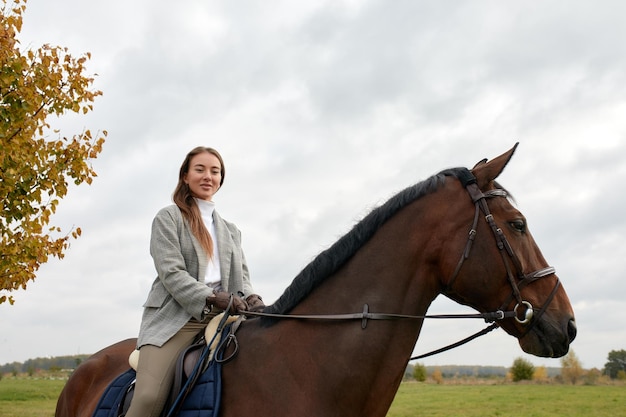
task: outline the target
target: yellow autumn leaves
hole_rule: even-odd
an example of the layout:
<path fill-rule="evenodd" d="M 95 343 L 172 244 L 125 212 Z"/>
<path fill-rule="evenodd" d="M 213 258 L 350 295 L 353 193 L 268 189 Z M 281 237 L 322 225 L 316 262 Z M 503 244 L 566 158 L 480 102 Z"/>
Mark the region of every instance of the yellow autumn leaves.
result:
<path fill-rule="evenodd" d="M 14 302 L 11 291 L 26 288 L 27 283 L 35 278 L 36 270 L 52 256 L 62 258 L 71 238 L 76 238 L 82 233 L 79 227 L 64 232 L 60 227 L 49 224 L 59 202 L 67 194 L 68 180 L 78 185 L 84 182 L 91 183 L 96 174 L 88 161 L 96 158 L 101 151 L 107 132 L 103 131 L 93 134 L 89 129 L 67 138 L 51 128 L 46 119 L 51 115 L 61 116 L 67 112 L 86 114 L 93 109 L 92 102 L 103 92 L 92 89 L 94 78 L 84 75 L 86 62 L 91 58 L 88 53 L 78 58 L 72 57 L 67 49 L 46 44 L 35 50 L 21 51 L 17 35 L 21 32 L 23 14 L 26 7 L 26 0 L 3 0 L 0 30 L 0 198 L 2 213 L 0 220 L 0 302 Z"/>

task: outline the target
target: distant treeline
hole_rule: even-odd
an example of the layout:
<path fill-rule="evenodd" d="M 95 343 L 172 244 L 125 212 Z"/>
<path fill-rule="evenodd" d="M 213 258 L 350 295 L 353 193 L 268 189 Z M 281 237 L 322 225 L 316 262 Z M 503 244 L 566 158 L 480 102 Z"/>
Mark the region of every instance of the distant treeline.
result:
<path fill-rule="evenodd" d="M 443 378 L 468 377 L 484 378 L 501 377 L 505 377 L 511 368 L 500 366 L 478 366 L 456 365 L 445 365 L 443 366 L 426 366 L 426 370 L 429 376 L 437 369 L 441 372 Z M 546 367 L 547 377 L 554 377 L 561 374 L 561 368 L 557 367 Z M 405 372 L 405 379 L 413 379 L 413 365 L 409 364 Z"/>
<path fill-rule="evenodd" d="M 8 363 L 0 366 L 0 374 L 11 373 L 33 373 L 39 371 L 57 371 L 70 369 L 74 369 L 84 360 L 91 355 L 75 355 L 73 356 L 65 356 L 29 359 L 23 363 L 19 362 Z"/>

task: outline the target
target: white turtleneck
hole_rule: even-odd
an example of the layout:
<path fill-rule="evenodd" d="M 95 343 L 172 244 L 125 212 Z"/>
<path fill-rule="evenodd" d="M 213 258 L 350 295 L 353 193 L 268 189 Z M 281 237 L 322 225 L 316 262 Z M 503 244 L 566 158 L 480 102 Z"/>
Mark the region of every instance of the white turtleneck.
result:
<path fill-rule="evenodd" d="M 215 226 L 213 217 L 213 213 L 215 209 L 215 202 L 203 200 L 195 198 L 197 203 L 205 226 L 209 232 L 213 243 L 213 252 L 212 257 L 209 261 L 204 279 L 205 283 L 216 290 L 221 290 L 221 277 L 219 257 Z"/>

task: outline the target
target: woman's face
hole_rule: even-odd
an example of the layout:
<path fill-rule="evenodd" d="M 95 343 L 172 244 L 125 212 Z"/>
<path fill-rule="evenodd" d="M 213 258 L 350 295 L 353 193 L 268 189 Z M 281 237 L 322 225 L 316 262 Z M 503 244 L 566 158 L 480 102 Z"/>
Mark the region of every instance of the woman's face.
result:
<path fill-rule="evenodd" d="M 208 152 L 201 152 L 191 158 L 188 171 L 183 178 L 185 183 L 189 186 L 192 195 L 197 198 L 211 202 L 213 196 L 219 189 L 222 176 L 221 169 L 221 165 L 219 159 L 214 155 Z"/>

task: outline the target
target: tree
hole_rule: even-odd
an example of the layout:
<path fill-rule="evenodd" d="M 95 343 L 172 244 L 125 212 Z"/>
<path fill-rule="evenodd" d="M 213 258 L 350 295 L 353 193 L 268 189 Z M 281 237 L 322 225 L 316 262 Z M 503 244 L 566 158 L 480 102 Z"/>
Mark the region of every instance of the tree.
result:
<path fill-rule="evenodd" d="M 545 382 L 549 380 L 547 370 L 545 366 L 540 366 L 536 368 L 535 369 L 533 375 L 533 380 L 543 382 Z"/>
<path fill-rule="evenodd" d="M 561 374 L 563 381 L 568 382 L 575 384 L 581 379 L 584 373 L 581 363 L 572 349 L 568 354 L 561 359 Z"/>
<path fill-rule="evenodd" d="M 71 56 L 67 49 L 46 44 L 36 50 L 21 51 L 16 36 L 21 30 L 27 0 L 3 0 L 0 30 L 0 170 L 0 196 L 2 215 L 0 219 L 0 304 L 7 301 L 13 304 L 14 298 L 6 293 L 19 289 L 25 289 L 28 282 L 34 279 L 36 271 L 51 256 L 62 259 L 70 238 L 77 238 L 81 233 L 79 226 L 64 232 L 59 226 L 49 225 L 51 215 L 55 212 L 60 199 L 67 194 L 69 180 L 78 185 L 84 182 L 91 183 L 96 174 L 88 162 L 101 152 L 107 131 L 92 135 L 89 129 L 71 137 L 62 137 L 59 131 L 53 130 L 47 120 L 49 116 L 60 116 L 68 112 L 85 114 L 94 109 L 91 104 L 102 91 L 90 89 L 94 78 L 83 75 L 86 62 L 91 58 L 89 53 L 77 58 Z"/>
<path fill-rule="evenodd" d="M 427 373 L 426 367 L 423 364 L 417 363 L 414 365 L 413 372 L 413 376 L 416 381 L 422 382 L 426 381 Z"/>
<path fill-rule="evenodd" d="M 518 382 L 522 380 L 532 380 L 534 372 L 534 367 L 532 363 L 520 357 L 515 359 L 513 364 L 510 370 L 512 378 L 514 382 Z"/>
<path fill-rule="evenodd" d="M 431 376 L 436 383 L 438 384 L 442 384 L 443 382 L 443 376 L 441 371 L 439 367 L 436 367 Z"/>
<path fill-rule="evenodd" d="M 586 385 L 595 385 L 602 375 L 601 371 L 596 368 L 593 368 L 584 373 L 583 378 L 585 386 Z"/>
<path fill-rule="evenodd" d="M 620 371 L 626 372 L 626 350 L 611 350 L 608 355 L 608 361 L 604 367 L 604 373 L 613 379 L 617 378 Z"/>

